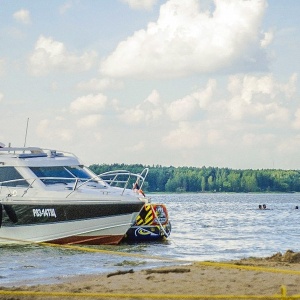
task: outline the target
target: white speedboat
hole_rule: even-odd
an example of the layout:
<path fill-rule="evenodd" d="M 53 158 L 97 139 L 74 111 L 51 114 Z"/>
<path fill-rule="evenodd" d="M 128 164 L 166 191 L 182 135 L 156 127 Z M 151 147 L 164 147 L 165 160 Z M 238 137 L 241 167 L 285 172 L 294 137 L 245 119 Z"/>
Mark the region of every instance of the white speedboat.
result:
<path fill-rule="evenodd" d="M 149 199 L 137 191 L 130 188 L 135 181 L 142 187 L 148 168 L 140 174 L 133 174 L 124 170 L 108 173 L 105 180 L 95 174 L 81 163 L 77 157 L 71 153 L 33 147 L 18 148 L 14 147 L 0 147 L 0 244 L 31 242 L 45 242 L 61 244 L 118 244 L 135 221 L 138 214 L 144 205 Z"/>

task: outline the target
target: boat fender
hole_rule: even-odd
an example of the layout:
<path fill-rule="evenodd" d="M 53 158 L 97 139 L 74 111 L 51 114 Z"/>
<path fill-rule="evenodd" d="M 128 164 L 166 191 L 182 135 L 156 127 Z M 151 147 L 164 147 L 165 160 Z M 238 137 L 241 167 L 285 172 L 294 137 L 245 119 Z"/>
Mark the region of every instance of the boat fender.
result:
<path fill-rule="evenodd" d="M 168 212 L 166 206 L 163 204 L 148 204 L 144 205 L 136 219 L 136 223 L 135 224 L 139 226 L 146 225 L 163 225 L 167 224 L 169 219 L 168 216 Z"/>

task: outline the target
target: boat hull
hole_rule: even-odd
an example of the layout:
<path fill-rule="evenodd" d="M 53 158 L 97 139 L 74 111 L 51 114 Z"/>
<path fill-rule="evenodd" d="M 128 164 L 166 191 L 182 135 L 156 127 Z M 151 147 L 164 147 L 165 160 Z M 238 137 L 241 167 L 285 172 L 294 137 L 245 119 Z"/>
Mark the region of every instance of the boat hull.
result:
<path fill-rule="evenodd" d="M 0 243 L 5 244 L 9 243 L 32 242 L 45 242 L 61 244 L 91 244 L 95 245 L 102 244 L 118 244 L 132 224 L 143 204 L 138 203 L 123 203 L 92 204 L 32 205 L 11 205 L 10 207 L 15 213 L 18 219 L 14 224 L 10 219 L 8 215 L 3 214 L 2 225 L 0 229 Z"/>

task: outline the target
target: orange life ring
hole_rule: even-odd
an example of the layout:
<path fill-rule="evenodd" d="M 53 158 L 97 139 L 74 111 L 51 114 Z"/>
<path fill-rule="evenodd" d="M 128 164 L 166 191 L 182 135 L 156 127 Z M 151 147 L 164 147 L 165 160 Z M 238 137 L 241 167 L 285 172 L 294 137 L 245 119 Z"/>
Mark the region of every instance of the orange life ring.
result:
<path fill-rule="evenodd" d="M 155 212 L 155 216 L 154 214 L 153 219 L 152 225 L 163 225 L 167 224 L 169 219 L 168 214 L 168 212 L 166 206 L 163 204 L 153 204 L 152 207 L 152 211 Z"/>

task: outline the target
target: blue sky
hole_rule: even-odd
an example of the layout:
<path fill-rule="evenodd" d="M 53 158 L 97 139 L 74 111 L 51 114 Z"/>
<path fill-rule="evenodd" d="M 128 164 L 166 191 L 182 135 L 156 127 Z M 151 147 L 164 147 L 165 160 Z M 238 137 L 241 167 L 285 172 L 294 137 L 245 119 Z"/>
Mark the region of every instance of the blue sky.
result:
<path fill-rule="evenodd" d="M 38 146 L 71 151 L 78 155 L 86 164 L 99 163 L 140 163 L 148 165 L 181 166 L 206 166 L 259 169 L 264 168 L 300 169 L 300 99 L 299 95 L 300 47 L 300 2 L 296 0 L 164 0 L 95 0 L 8 1 L 0 0 L 0 142 L 14 146 L 23 146 L 27 119 L 29 123 L 27 146 Z"/>

